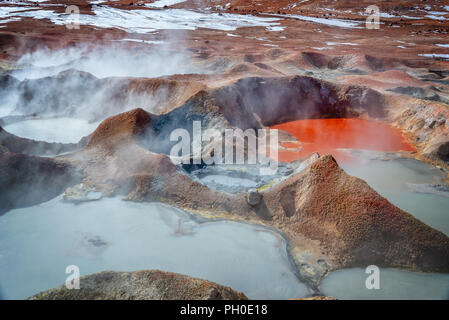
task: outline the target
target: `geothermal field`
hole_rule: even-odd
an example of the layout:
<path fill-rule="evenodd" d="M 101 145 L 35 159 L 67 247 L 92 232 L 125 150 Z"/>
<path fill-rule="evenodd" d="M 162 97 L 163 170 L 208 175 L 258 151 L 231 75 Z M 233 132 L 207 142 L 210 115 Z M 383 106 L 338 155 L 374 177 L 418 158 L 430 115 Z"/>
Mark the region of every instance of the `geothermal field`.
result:
<path fill-rule="evenodd" d="M 241 0 L 184 0 L 48 1 L 0 0 L 0 299 L 217 300 L 352 299 L 416 299 L 449 300 L 449 1 L 409 1 Z"/>

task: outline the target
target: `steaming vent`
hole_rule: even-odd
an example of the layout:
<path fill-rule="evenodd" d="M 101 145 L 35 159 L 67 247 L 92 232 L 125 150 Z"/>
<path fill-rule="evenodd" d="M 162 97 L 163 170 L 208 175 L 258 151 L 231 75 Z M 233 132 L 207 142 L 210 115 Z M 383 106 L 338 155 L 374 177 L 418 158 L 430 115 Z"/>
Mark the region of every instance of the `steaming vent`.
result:
<path fill-rule="evenodd" d="M 175 70 L 179 72 L 211 72 L 208 68 L 217 69 L 217 63 L 201 68 L 182 54 L 177 54 L 172 65 L 168 65 L 164 70 L 146 67 L 142 71 L 135 66 L 161 58 L 153 52 L 138 52 L 130 55 L 129 50 L 114 48 L 115 56 L 111 50 L 90 48 L 82 50 L 72 50 L 63 55 L 59 52 L 39 52 L 22 57 L 21 64 L 27 67 L 0 78 L 4 89 L 0 93 L 5 107 L 0 121 L 4 129 L 1 138 L 13 152 L 35 155 L 62 155 L 67 156 L 92 145 L 92 134 L 102 121 L 109 117 L 137 108 L 149 113 L 149 121 L 133 133 L 140 146 L 154 153 L 169 155 L 175 142 L 170 137 L 174 130 L 184 129 L 191 138 L 194 134 L 192 124 L 200 122 L 202 132 L 212 129 L 217 130 L 223 137 L 226 129 L 254 130 L 256 137 L 259 129 L 267 129 L 271 126 L 289 121 L 305 119 L 350 118 L 365 116 L 378 119 L 384 117 L 384 104 L 381 95 L 373 90 L 356 86 L 339 86 L 307 76 L 268 78 L 257 77 L 243 78 L 231 84 L 210 90 L 200 81 L 190 81 L 187 77 L 170 76 Z M 247 137 L 241 141 L 233 140 L 234 155 L 232 161 L 236 162 L 236 148 L 243 147 L 245 163 L 238 166 L 219 165 L 193 162 L 196 155 L 191 152 L 188 156 L 191 162 L 179 164 L 179 168 L 195 180 L 213 189 L 233 193 L 266 186 L 282 179 L 298 169 L 298 163 L 279 163 L 277 172 L 270 176 L 259 175 L 261 165 L 248 163 L 248 155 L 251 151 Z M 212 142 L 202 141 L 202 151 L 211 157 Z M 296 140 L 292 135 L 281 130 L 280 140 Z M 116 56 L 122 56 L 128 61 L 133 65 L 119 65 Z M 42 57 L 53 57 L 54 62 L 42 61 Z M 45 127 L 54 131 L 40 134 Z M 228 62 L 224 68 L 231 68 Z M 95 144 L 104 143 L 96 140 Z"/>

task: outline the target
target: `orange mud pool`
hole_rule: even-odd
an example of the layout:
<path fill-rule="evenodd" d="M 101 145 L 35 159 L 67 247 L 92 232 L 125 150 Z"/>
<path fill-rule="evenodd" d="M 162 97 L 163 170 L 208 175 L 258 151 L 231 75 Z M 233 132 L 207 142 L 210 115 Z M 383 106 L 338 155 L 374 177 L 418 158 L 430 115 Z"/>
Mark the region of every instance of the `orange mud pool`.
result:
<path fill-rule="evenodd" d="M 299 143 L 293 142 L 281 141 L 281 147 L 278 151 L 279 161 L 288 162 L 306 157 L 315 151 L 321 154 L 331 154 L 339 161 L 347 162 L 354 161 L 350 154 L 340 149 L 354 149 L 371 150 L 387 152 L 406 151 L 413 151 L 415 150 L 406 140 L 401 131 L 381 122 L 372 120 L 340 118 L 342 119 L 316 119 L 300 120 L 284 123 L 270 127 L 272 129 L 279 129 L 284 131 L 297 138 Z"/>

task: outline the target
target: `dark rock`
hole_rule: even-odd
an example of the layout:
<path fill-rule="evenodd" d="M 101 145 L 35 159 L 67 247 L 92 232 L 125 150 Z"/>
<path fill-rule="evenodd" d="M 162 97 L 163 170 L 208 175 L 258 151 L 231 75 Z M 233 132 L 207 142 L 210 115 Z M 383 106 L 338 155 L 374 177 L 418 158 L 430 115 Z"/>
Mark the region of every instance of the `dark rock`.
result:
<path fill-rule="evenodd" d="M 262 195 L 255 189 L 250 189 L 248 192 L 247 197 L 247 201 L 250 206 L 255 206 L 259 204 L 262 198 Z"/>
<path fill-rule="evenodd" d="M 49 200 L 62 193 L 68 187 L 79 182 L 82 176 L 78 170 L 68 163 L 48 158 L 17 154 L 10 152 L 5 152 L 5 148 L 0 148 L 0 180 L 0 214 L 4 213 L 9 210 L 15 208 L 34 205 Z"/>

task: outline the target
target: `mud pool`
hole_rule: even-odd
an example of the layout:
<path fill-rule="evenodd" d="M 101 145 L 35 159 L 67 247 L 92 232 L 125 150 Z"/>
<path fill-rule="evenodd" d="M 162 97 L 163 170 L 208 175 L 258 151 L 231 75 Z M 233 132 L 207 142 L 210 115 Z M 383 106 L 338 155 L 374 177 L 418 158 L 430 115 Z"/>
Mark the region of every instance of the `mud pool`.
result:
<path fill-rule="evenodd" d="M 336 158 L 340 166 L 348 173 L 364 180 L 381 195 L 400 208 L 410 213 L 428 225 L 449 235 L 449 187 L 434 188 L 441 184 L 447 173 L 432 166 L 416 160 L 400 158 L 394 155 L 389 156 L 388 152 L 393 154 L 397 151 L 413 151 L 414 149 L 406 140 L 400 131 L 382 122 L 359 119 L 313 119 L 293 121 L 274 126 L 271 128 L 281 129 L 291 134 L 297 138 L 299 143 L 284 143 L 285 150 L 279 150 L 279 158 L 283 161 L 291 161 L 308 156 L 315 151 L 321 154 L 330 153 Z"/>
<path fill-rule="evenodd" d="M 400 151 L 413 151 L 414 149 L 406 140 L 400 131 L 382 122 L 372 120 L 339 118 L 337 119 L 319 119 L 297 120 L 276 125 L 270 128 L 284 130 L 298 139 L 298 143 L 292 143 L 284 144 L 283 147 L 297 150 L 279 150 L 279 159 L 282 161 L 291 161 L 303 158 L 311 153 L 316 152 L 323 154 L 332 154 L 335 158 L 341 162 L 347 162 L 354 161 L 353 157 L 339 150 L 340 148 L 374 150 L 387 152 Z"/>
<path fill-rule="evenodd" d="M 413 215 L 428 225 L 448 235 L 449 231 L 449 198 L 445 195 L 434 193 L 425 193 L 415 192 L 417 186 L 428 186 L 441 183 L 445 175 L 440 169 L 413 159 L 396 159 L 386 160 L 374 159 L 368 160 L 366 159 L 356 164 L 352 163 L 340 163 L 347 173 L 363 179 L 379 193 L 395 205 Z M 333 296 L 339 299 L 449 299 L 449 274 L 420 273 L 394 269 L 380 269 L 380 290 L 368 290 L 365 286 L 365 280 L 369 275 L 365 274 L 365 270 L 360 268 L 352 268 L 331 272 L 323 281 L 320 289 L 323 294 Z M 430 187 L 426 191 L 431 192 Z"/>
<path fill-rule="evenodd" d="M 428 192 L 432 192 L 430 185 L 440 184 L 447 173 L 439 169 L 427 164 L 413 159 L 369 160 L 364 159 L 361 163 L 356 164 L 346 163 L 339 163 L 348 174 L 356 176 L 366 181 L 370 186 L 396 206 L 410 213 L 428 225 L 448 235 L 449 235 L 449 197 L 445 196 L 441 193 L 427 193 L 415 192 L 419 186 L 424 186 L 429 188 Z"/>
<path fill-rule="evenodd" d="M 293 172 L 293 170 L 289 168 L 288 164 L 279 164 L 276 174 L 272 175 L 261 175 L 260 172 L 262 166 L 258 165 L 218 165 L 216 164 L 208 166 L 189 172 L 190 176 L 196 181 L 209 187 L 209 188 L 223 192 L 232 193 L 244 192 L 254 188 L 258 189 L 266 185 L 271 185 L 278 181 L 280 181 Z"/>
<path fill-rule="evenodd" d="M 64 117 L 59 118 L 39 119 L 30 119 L 9 124 L 3 128 L 10 133 L 20 137 L 25 138 L 49 142 L 72 143 L 77 143 L 81 138 L 90 134 L 95 130 L 99 123 L 98 122 L 90 123 L 87 120 Z"/>
<path fill-rule="evenodd" d="M 449 274 L 437 274 L 410 272 L 392 269 L 380 269 L 380 289 L 366 289 L 365 282 L 368 275 L 363 268 L 352 268 L 333 272 L 324 279 L 321 286 L 321 292 L 326 295 L 337 297 L 339 299 L 385 299 L 400 300 L 427 299 L 432 300 L 449 299 Z"/>
<path fill-rule="evenodd" d="M 0 218 L 0 286 L 5 299 L 25 298 L 44 290 L 63 284 L 67 276 L 65 272 L 67 265 L 77 265 L 80 269 L 81 276 L 106 270 L 127 271 L 154 269 L 181 273 L 213 281 L 245 293 L 249 298 L 270 299 L 282 299 L 307 296 L 307 287 L 297 279 L 287 254 L 285 241 L 277 234 L 267 229 L 246 224 L 226 221 L 198 223 L 182 210 L 156 203 L 134 203 L 112 198 L 78 204 L 64 202 L 59 197 L 34 207 L 12 210 Z"/>

